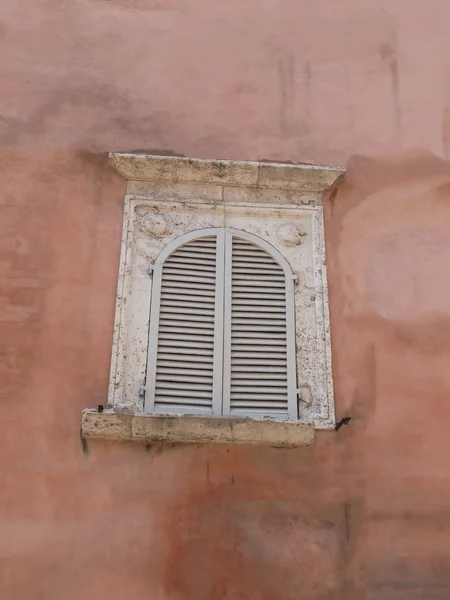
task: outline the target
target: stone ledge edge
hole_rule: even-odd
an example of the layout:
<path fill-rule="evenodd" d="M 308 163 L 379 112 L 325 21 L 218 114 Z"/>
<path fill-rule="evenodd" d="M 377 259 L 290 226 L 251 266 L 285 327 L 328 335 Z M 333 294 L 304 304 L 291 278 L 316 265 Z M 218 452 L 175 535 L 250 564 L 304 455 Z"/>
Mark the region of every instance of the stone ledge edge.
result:
<path fill-rule="evenodd" d="M 198 443 L 255 444 L 290 448 L 314 444 L 315 425 L 301 423 L 294 421 L 282 421 L 270 419 L 261 419 L 176 415 L 158 415 L 117 413 L 110 409 L 101 413 L 91 409 L 85 409 L 82 415 L 81 432 L 82 438 L 142 442 Z"/>
<path fill-rule="evenodd" d="M 341 181 L 346 173 L 345 169 L 337 167 L 313 165 L 248 161 L 217 160 L 167 156 L 111 152 L 109 156 L 110 165 L 123 177 L 128 180 L 179 183 L 203 183 L 227 185 L 246 186 L 254 188 L 264 188 L 323 192 Z"/>

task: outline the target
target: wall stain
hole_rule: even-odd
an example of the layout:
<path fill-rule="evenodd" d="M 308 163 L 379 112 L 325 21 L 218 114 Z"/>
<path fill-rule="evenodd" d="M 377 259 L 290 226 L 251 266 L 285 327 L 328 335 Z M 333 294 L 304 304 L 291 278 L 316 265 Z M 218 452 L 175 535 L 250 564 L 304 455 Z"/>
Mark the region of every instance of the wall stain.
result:
<path fill-rule="evenodd" d="M 85 437 L 83 436 L 81 428 L 79 434 L 81 447 L 83 454 L 87 455 L 89 452 L 88 443 Z"/>
<path fill-rule="evenodd" d="M 277 67 L 280 95 L 280 128 L 282 132 L 287 133 L 292 125 L 292 114 L 294 105 L 295 95 L 294 59 L 292 52 L 284 55 L 278 60 Z"/>
<path fill-rule="evenodd" d="M 74 115 L 79 108 L 83 110 L 100 111 L 102 115 L 106 115 L 107 121 L 97 120 L 93 122 L 89 130 L 82 132 L 82 136 L 72 142 L 72 146 L 83 147 L 92 150 L 116 151 L 116 143 L 109 143 L 107 148 L 98 148 L 94 140 L 101 140 L 106 125 L 114 131 L 114 139 L 128 139 L 132 140 L 147 139 L 154 140 L 155 144 L 149 147 L 159 154 L 172 155 L 182 155 L 169 149 L 168 139 L 175 136 L 178 140 L 187 138 L 181 124 L 168 111 L 156 111 L 137 118 L 136 101 L 129 93 L 108 84 L 79 87 L 61 82 L 60 89 L 41 104 L 34 108 L 26 119 L 0 116 L 0 123 L 4 125 L 0 134 L 0 144 L 7 146 L 17 146 L 25 142 L 26 138 L 44 136 L 54 120 L 61 112 L 69 110 Z M 119 151 L 129 151 L 122 142 Z M 218 140 L 220 135 L 215 135 Z"/>
<path fill-rule="evenodd" d="M 103 3 L 108 6 L 115 6 L 118 8 L 126 10 L 145 11 L 145 12 L 166 10 L 171 8 L 167 0 L 163 1 L 159 0 L 154 0 L 150 1 L 146 0 L 95 0 L 100 3 Z"/>
<path fill-rule="evenodd" d="M 353 95 L 350 75 L 349 71 L 346 67 L 345 70 L 346 85 L 348 101 L 350 120 L 350 129 L 354 132 L 354 118 Z"/>
<path fill-rule="evenodd" d="M 360 426 L 366 428 L 376 408 L 377 384 L 377 379 L 376 375 L 377 369 L 377 361 L 375 344 L 370 342 L 362 352 L 359 369 L 358 382 L 352 400 L 350 412 L 355 423 Z"/>
<path fill-rule="evenodd" d="M 367 525 L 367 513 L 365 495 L 366 477 L 364 443 L 365 431 L 375 410 L 376 404 L 377 385 L 376 378 L 377 366 L 376 351 L 374 343 L 368 343 L 361 351 L 361 356 L 358 367 L 358 376 L 350 409 L 355 427 L 345 431 L 345 436 L 337 440 L 342 445 L 339 476 L 342 482 L 344 499 L 343 504 L 343 531 L 344 539 L 341 545 L 343 565 L 341 573 L 341 589 L 342 599 L 362 600 L 366 597 L 367 581 L 367 564 L 365 554 L 365 533 Z"/>
<path fill-rule="evenodd" d="M 306 61 L 304 68 L 304 73 L 303 75 L 305 83 L 305 102 L 306 124 L 305 128 L 304 133 L 310 133 L 312 129 L 312 72 L 311 65 L 310 61 Z"/>
<path fill-rule="evenodd" d="M 395 123 L 397 139 L 401 141 L 402 135 L 402 118 L 399 85 L 399 77 L 398 60 L 395 51 L 389 44 L 385 43 L 380 47 L 380 55 L 383 61 L 387 63 L 389 68 L 391 84 L 391 90 L 393 101 Z"/>

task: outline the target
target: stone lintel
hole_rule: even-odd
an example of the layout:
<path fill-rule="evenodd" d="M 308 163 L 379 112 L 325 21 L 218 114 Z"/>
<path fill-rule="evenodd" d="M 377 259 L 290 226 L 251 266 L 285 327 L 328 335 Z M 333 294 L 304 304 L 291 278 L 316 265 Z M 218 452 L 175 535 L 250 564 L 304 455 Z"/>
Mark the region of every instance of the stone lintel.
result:
<path fill-rule="evenodd" d="M 83 410 L 81 433 L 84 438 L 91 438 L 141 442 L 202 443 L 255 444 L 289 448 L 311 445 L 314 441 L 314 426 L 293 421 L 282 421 L 271 419 L 264 419 L 178 415 L 135 414 L 121 413 L 109 410 L 99 413 L 95 410 Z"/>
<path fill-rule="evenodd" d="M 216 160 L 128 153 L 110 153 L 109 158 L 111 166 L 127 180 L 174 184 L 181 183 L 219 184 L 229 186 L 243 186 L 255 188 L 264 188 L 322 192 L 334 185 L 344 177 L 345 169 L 334 167 L 303 164 L 271 163 L 251 161 Z"/>

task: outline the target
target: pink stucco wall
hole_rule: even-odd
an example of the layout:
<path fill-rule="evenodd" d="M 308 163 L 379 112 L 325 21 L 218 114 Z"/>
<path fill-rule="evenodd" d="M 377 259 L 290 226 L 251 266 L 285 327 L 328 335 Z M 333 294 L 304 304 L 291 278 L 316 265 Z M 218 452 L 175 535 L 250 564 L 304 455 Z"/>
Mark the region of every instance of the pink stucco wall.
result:
<path fill-rule="evenodd" d="M 450 594 L 449 439 L 450 346 L 450 169 L 446 161 L 450 151 L 450 4 L 444 0 L 418 1 L 304 0 L 193 0 L 189 2 L 138 0 L 3 0 L 0 7 L 0 279 L 1 402 L 0 407 L 0 598 L 36 600 L 221 600 L 448 600 Z M 89 443 L 84 453 L 78 434 L 81 408 L 105 402 L 111 341 L 124 183 L 106 164 L 106 150 L 170 151 L 198 157 L 289 160 L 348 166 L 348 179 L 325 203 L 337 417 L 352 415 L 351 424 L 336 433 L 319 433 L 313 448 L 290 450 L 246 447 L 157 445 L 150 449 L 117 444 Z"/>

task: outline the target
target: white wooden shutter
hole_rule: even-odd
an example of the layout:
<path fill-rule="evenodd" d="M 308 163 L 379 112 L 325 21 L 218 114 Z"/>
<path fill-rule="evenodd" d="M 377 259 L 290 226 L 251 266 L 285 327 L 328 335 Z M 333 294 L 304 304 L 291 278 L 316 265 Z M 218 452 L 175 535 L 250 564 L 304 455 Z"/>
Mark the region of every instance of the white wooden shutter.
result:
<path fill-rule="evenodd" d="M 270 244 L 250 234 L 233 229 L 216 228 L 188 234 L 182 244 L 176 240 L 169 245 L 155 263 L 151 306 L 145 410 L 163 413 L 199 413 L 297 419 L 293 278 L 289 265 Z"/>
<path fill-rule="evenodd" d="M 274 257 L 276 251 L 268 252 L 269 244 L 260 241 L 266 248 L 252 241 L 252 237 L 227 232 L 225 272 L 226 276 L 225 307 L 224 389 L 223 414 L 254 416 L 270 416 L 280 418 L 297 418 L 293 297 L 293 281 L 291 272 L 284 269 Z"/>
<path fill-rule="evenodd" d="M 155 266 L 150 323 L 146 410 L 158 412 L 198 413 L 221 414 L 222 379 L 223 317 L 223 231 L 216 229 L 213 234 L 195 238 L 180 246 Z"/>

